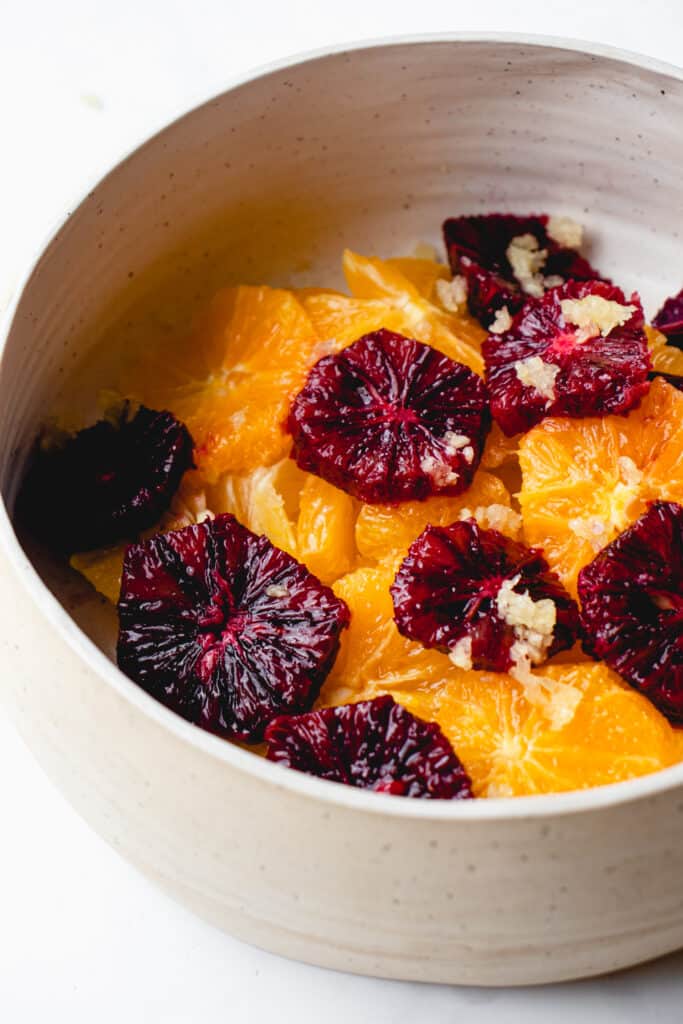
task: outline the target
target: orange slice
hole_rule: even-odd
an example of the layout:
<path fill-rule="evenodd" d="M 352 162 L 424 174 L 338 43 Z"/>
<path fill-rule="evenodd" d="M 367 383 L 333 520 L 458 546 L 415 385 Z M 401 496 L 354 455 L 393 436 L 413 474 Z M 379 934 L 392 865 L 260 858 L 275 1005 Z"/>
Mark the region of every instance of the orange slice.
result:
<path fill-rule="evenodd" d="M 683 376 L 683 351 L 673 346 L 667 344 L 667 338 L 663 333 L 647 325 L 645 329 L 648 339 L 653 369 L 662 372 Z"/>
<path fill-rule="evenodd" d="M 358 515 L 355 533 L 357 547 L 362 556 L 375 562 L 405 554 L 410 545 L 428 525 L 445 526 L 464 516 L 473 515 L 482 526 L 497 529 L 513 538 L 519 535 L 521 523 L 519 515 L 512 510 L 510 494 L 501 480 L 489 473 L 479 469 L 469 489 L 457 497 L 435 496 L 423 501 L 410 501 L 395 505 L 363 505 Z"/>
<path fill-rule="evenodd" d="M 266 287 L 226 288 L 215 296 L 205 316 L 199 322 L 191 338 L 183 338 L 143 353 L 139 360 L 125 371 L 122 383 L 125 391 L 151 407 L 169 409 L 186 423 L 196 443 L 195 460 L 206 481 L 214 483 L 223 472 L 243 473 L 275 462 L 286 454 L 290 440 L 283 428 L 291 400 L 303 384 L 307 370 L 317 357 L 318 338 L 300 302 L 290 292 Z"/>
<path fill-rule="evenodd" d="M 654 772 L 678 761 L 682 755 L 675 731 L 648 700 L 627 686 L 603 664 L 547 666 L 542 674 L 562 689 L 570 690 L 580 697 L 567 724 L 553 730 L 544 714 L 526 699 L 523 687 L 506 675 L 454 670 L 445 685 L 407 699 L 412 711 L 439 722 L 472 777 L 476 796 L 512 796 L 563 792 L 614 783 Z M 401 693 L 396 693 L 394 698 L 406 703 Z"/>
<path fill-rule="evenodd" d="M 358 299 L 383 303 L 392 312 L 399 315 L 400 326 L 391 328 L 430 345 L 456 361 L 463 363 L 482 376 L 485 368 L 479 349 L 487 334 L 469 315 L 448 312 L 426 299 L 412 282 L 394 265 L 376 258 L 367 258 L 346 249 L 343 259 L 343 268 L 352 294 Z"/>
<path fill-rule="evenodd" d="M 324 582 L 330 582 L 351 571 L 355 562 L 354 526 L 356 517 L 356 504 L 350 496 L 318 477 L 308 474 L 300 494 L 297 527 L 297 555 L 315 575 Z"/>
<path fill-rule="evenodd" d="M 396 271 L 413 286 L 422 297 L 435 304 L 439 302 L 436 290 L 436 284 L 437 280 L 450 281 L 451 277 L 449 269 L 435 260 L 411 257 L 391 258 L 385 261 L 385 266 L 391 270 Z"/>
<path fill-rule="evenodd" d="M 520 460 L 523 482 L 519 496 L 525 538 L 530 545 L 542 548 L 548 561 L 572 593 L 576 594 L 576 579 L 580 568 L 590 562 L 597 552 L 642 515 L 649 502 L 657 499 L 683 502 L 683 394 L 658 377 L 640 406 L 626 415 L 581 420 L 549 418 L 531 430 L 520 442 Z"/>

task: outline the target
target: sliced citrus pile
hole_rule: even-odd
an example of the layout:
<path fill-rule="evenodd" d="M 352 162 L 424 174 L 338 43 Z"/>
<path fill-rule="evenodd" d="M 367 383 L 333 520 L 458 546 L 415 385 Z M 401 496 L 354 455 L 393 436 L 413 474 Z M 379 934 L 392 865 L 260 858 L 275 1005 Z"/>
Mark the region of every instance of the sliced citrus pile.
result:
<path fill-rule="evenodd" d="M 580 419 L 546 418 L 521 439 L 519 450 L 523 482 L 519 496 L 525 539 L 530 545 L 542 548 L 551 567 L 559 574 L 566 587 L 575 595 L 577 574 L 600 550 L 640 516 L 653 499 L 683 502 L 683 394 L 658 377 L 640 406 L 625 416 Z"/>
<path fill-rule="evenodd" d="M 564 713 L 553 720 L 539 694 L 507 675 L 460 670 L 445 655 L 400 636 L 393 620 L 393 606 L 387 591 L 395 571 L 391 565 L 379 568 L 361 568 L 335 582 L 334 591 L 351 609 L 351 625 L 342 639 L 340 655 L 322 691 L 319 703 L 324 706 L 369 699 L 387 693 L 418 717 L 438 722 L 471 776 L 476 795 L 489 797 L 558 792 L 612 783 L 656 771 L 679 760 L 683 746 L 681 736 L 648 701 L 625 684 L 605 666 L 592 663 L 547 665 L 534 676 L 539 689 Z"/>
<path fill-rule="evenodd" d="M 277 461 L 286 454 L 290 442 L 282 427 L 290 402 L 303 383 L 308 368 L 319 357 L 318 338 L 303 307 L 291 292 L 278 289 L 240 286 L 219 291 L 191 337 L 145 351 L 123 374 L 122 389 L 154 408 L 170 409 L 186 424 L 195 441 L 195 462 L 207 481 L 215 482 L 223 472 L 245 472 Z"/>
<path fill-rule="evenodd" d="M 483 470 L 478 470 L 469 489 L 459 496 L 434 496 L 424 501 L 409 501 L 394 505 L 362 505 L 356 521 L 355 536 L 357 547 L 362 556 L 373 561 L 381 561 L 406 552 L 410 545 L 428 525 L 446 526 L 460 518 L 473 516 L 484 525 L 514 537 L 518 535 L 521 523 L 519 515 L 511 508 L 511 496 L 501 480 Z"/>

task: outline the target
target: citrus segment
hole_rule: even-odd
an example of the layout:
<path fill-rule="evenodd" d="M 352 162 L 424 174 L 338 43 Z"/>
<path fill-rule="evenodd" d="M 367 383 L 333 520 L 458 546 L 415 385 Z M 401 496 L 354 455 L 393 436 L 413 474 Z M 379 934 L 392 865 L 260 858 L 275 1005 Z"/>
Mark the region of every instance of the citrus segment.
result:
<path fill-rule="evenodd" d="M 525 537 L 530 545 L 542 548 L 548 561 L 571 593 L 576 594 L 576 574 L 606 545 L 640 516 L 650 502 L 656 499 L 683 502 L 683 395 L 660 378 L 654 380 L 640 407 L 627 415 L 577 420 L 549 418 L 531 430 L 520 442 L 520 459 L 523 481 L 519 496 Z"/>
<path fill-rule="evenodd" d="M 355 558 L 354 528 L 356 509 L 353 499 L 342 491 L 318 477 L 307 475 L 300 497 L 297 531 L 297 542 L 298 556 L 315 575 L 324 582 L 330 582 L 352 570 Z"/>
<path fill-rule="evenodd" d="M 195 461 L 207 480 L 214 483 L 223 472 L 246 472 L 256 467 L 270 464 L 285 456 L 290 442 L 282 426 L 292 397 L 302 385 L 308 368 L 316 358 L 317 335 L 301 304 L 290 292 L 266 287 L 240 287 L 224 289 L 215 296 L 205 316 L 200 319 L 190 339 L 182 338 L 172 344 L 159 345 L 144 354 L 124 374 L 123 384 L 127 392 L 158 407 L 169 409 L 185 422 L 195 440 Z"/>
<path fill-rule="evenodd" d="M 384 302 L 387 306 L 400 314 L 401 324 L 393 329 L 430 345 L 457 362 L 462 362 L 479 374 L 483 375 L 483 360 L 479 351 L 486 334 L 470 316 L 445 312 L 424 298 L 415 286 L 396 266 L 376 258 L 367 258 L 346 249 L 343 260 L 343 267 L 351 292 L 356 298 Z"/>
<path fill-rule="evenodd" d="M 683 350 L 667 343 L 666 335 L 652 327 L 646 326 L 645 330 L 648 340 L 653 370 L 680 376 L 683 375 Z"/>
<path fill-rule="evenodd" d="M 476 474 L 469 489 L 457 497 L 435 496 L 423 501 L 409 501 L 396 505 L 362 505 L 356 522 L 355 535 L 358 551 L 367 559 L 378 561 L 404 553 L 428 525 L 445 526 L 457 520 L 467 513 L 477 517 L 498 517 L 498 530 L 514 538 L 519 532 L 519 518 L 511 508 L 511 496 L 500 479 L 480 469 Z"/>

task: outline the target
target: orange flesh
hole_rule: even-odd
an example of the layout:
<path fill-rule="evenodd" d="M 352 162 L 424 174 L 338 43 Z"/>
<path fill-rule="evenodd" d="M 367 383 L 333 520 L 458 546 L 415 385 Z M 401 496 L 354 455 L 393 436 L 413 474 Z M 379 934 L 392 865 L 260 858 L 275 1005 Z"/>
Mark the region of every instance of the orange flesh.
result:
<path fill-rule="evenodd" d="M 477 796 L 490 797 L 566 791 L 634 778 L 683 759 L 683 731 L 674 730 L 652 705 L 604 666 L 588 660 L 578 645 L 537 670 L 538 692 L 508 676 L 459 669 L 444 655 L 401 637 L 395 625 L 389 586 L 406 549 L 428 524 L 446 525 L 467 514 L 539 548 L 573 593 L 578 570 L 594 556 L 597 536 L 605 544 L 636 519 L 654 497 L 683 502 L 683 395 L 659 379 L 639 408 L 624 417 L 578 420 L 547 419 L 523 437 L 508 439 L 494 425 L 473 484 L 465 494 L 391 506 L 363 505 L 323 480 L 301 471 L 289 457 L 290 440 L 283 427 L 290 403 L 315 361 L 381 326 L 417 338 L 483 374 L 480 349 L 486 333 L 464 310 L 445 307 L 440 282 L 450 282 L 449 270 L 432 260 L 407 258 L 382 261 L 346 251 L 343 263 L 351 295 L 320 288 L 294 292 L 264 287 L 230 287 L 218 293 L 190 335 L 153 347 L 126 365 L 116 385 L 119 392 L 158 408 L 168 408 L 187 423 L 196 441 L 196 470 L 187 474 L 159 530 L 178 529 L 209 514 L 231 511 L 241 522 L 301 560 L 348 603 L 353 618 L 318 704 L 346 703 L 389 692 L 418 716 L 438 721 L 470 773 Z M 117 599 L 124 547 L 73 556 L 72 565 L 112 602 Z M 659 332 L 648 331 L 655 369 L 683 374 L 683 354 L 668 348 Z"/>

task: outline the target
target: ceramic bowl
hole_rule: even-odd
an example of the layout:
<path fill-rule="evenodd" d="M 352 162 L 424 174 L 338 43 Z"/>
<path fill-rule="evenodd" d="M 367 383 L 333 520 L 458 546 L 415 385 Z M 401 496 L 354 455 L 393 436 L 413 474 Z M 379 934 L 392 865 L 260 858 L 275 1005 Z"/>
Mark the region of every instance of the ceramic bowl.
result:
<path fill-rule="evenodd" d="M 125 346 L 181 320 L 220 282 L 336 282 L 342 245 L 386 255 L 408 252 L 419 240 L 437 242 L 443 217 L 457 212 L 550 210 L 575 216 L 591 228 L 594 259 L 627 289 L 638 286 L 648 307 L 681 284 L 683 73 L 645 58 L 562 41 L 465 35 L 367 45 L 294 60 L 250 76 L 149 139 L 101 181 L 63 222 L 30 271 L 8 320 L 0 368 L 1 606 L 3 664 L 2 699 L 41 764 L 89 823 L 145 874 L 197 913 L 248 942 L 312 963 L 386 977 L 490 985 L 549 982 L 625 967 L 683 946 L 683 765 L 630 783 L 564 795 L 455 804 L 410 800 L 356 791 L 278 768 L 179 719 L 119 673 L 110 656 L 114 623 L 84 585 L 19 543 L 9 517 L 27 451 L 47 408 L 75 400 L 68 383 L 77 364 L 91 381 Z"/>

